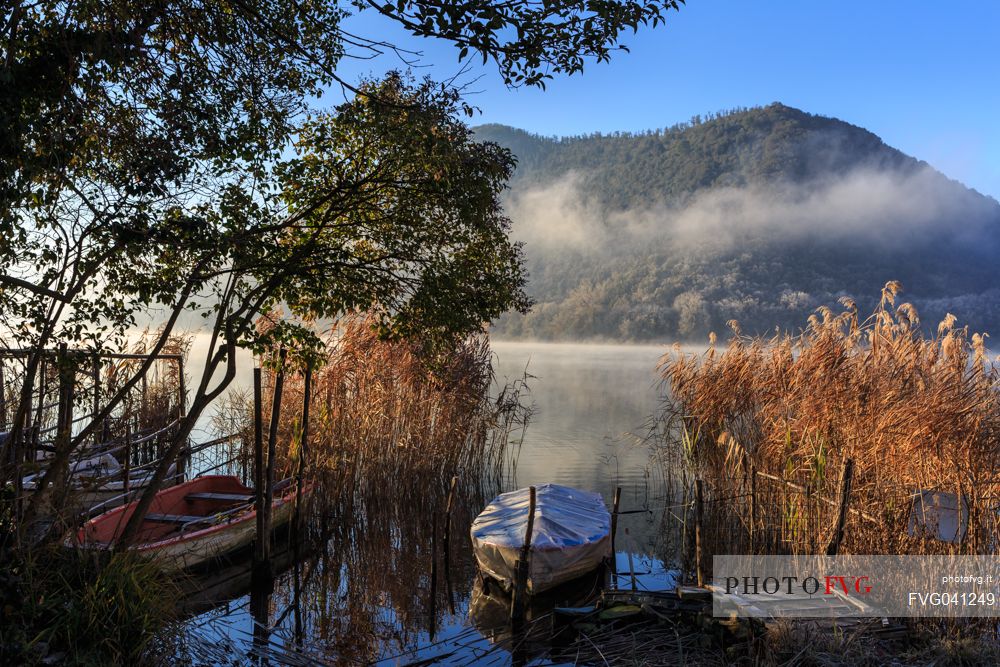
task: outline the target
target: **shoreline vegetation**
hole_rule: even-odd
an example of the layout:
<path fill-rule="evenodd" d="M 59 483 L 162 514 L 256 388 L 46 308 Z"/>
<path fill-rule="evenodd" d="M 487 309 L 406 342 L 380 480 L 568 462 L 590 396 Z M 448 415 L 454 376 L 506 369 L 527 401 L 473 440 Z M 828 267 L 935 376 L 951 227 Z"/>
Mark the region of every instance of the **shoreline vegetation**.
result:
<path fill-rule="evenodd" d="M 527 377 L 499 387 L 497 395 L 490 393 L 495 380 L 489 338 L 484 333 L 458 341 L 449 349 L 429 354 L 416 342 L 380 340 L 372 319 L 361 315 L 346 317 L 318 337 L 326 341 L 311 377 L 311 419 L 305 451 L 310 469 L 321 485 L 318 497 L 331 498 L 382 489 L 386 479 L 424 478 L 443 488 L 454 475 L 471 482 L 482 479 L 495 482 L 508 473 L 511 464 L 509 446 L 527 426 L 531 411 L 522 404 L 527 388 Z M 215 430 L 236 436 L 224 445 L 224 456 L 247 476 L 253 464 L 253 399 L 247 392 L 235 392 L 219 405 L 214 422 Z M 302 450 L 302 414 L 294 409 L 283 409 L 278 419 L 278 441 L 291 444 L 279 452 L 276 468 L 285 476 L 292 475 Z M 301 406 L 304 395 L 304 374 L 292 372 L 284 376 L 282 404 Z M 266 361 L 278 359 L 278 349 L 264 352 L 264 406 L 271 406 L 277 369 Z M 264 421 L 270 424 L 270 413 L 265 410 Z"/>
<path fill-rule="evenodd" d="M 884 287 L 878 307 L 864 320 L 853 302 L 845 299 L 840 313 L 821 307 L 799 336 L 749 337 L 741 335 L 738 323 L 731 321 L 732 337 L 722 350 L 713 345 L 701 356 L 675 351 L 663 357 L 659 367 L 668 393 L 660 415 L 665 476 L 679 486 L 673 492 L 689 498 L 694 477 L 703 485 L 705 513 L 700 537 L 704 559 L 714 554 L 885 554 L 995 554 L 1000 535 L 1000 375 L 985 349 L 986 335 L 960 328 L 949 314 L 930 337 L 921 331 L 917 312 L 909 303 L 896 304 L 901 285 L 892 281 Z M 945 621 L 912 618 L 906 623 L 925 655 L 917 655 L 867 637 L 847 651 L 854 638 L 804 640 L 802 628 L 789 627 L 766 640 L 777 653 L 802 664 L 875 664 L 896 659 L 902 664 L 988 664 L 1000 655 L 997 621 L 988 618 Z M 939 534 L 937 526 L 914 524 L 916 495 L 928 491 L 954 495 L 968 511 L 968 528 L 949 537 Z M 844 491 L 844 469 L 850 460 L 850 502 L 841 536 L 835 531 L 836 500 Z M 668 522 L 682 553 L 689 553 L 690 530 L 683 519 Z"/>
<path fill-rule="evenodd" d="M 703 355 L 674 350 L 663 356 L 658 367 L 666 394 L 655 443 L 670 495 L 689 494 L 692 478 L 702 479 L 706 492 L 702 539 L 706 553 L 821 553 L 831 539 L 829 507 L 819 500 L 837 495 L 838 474 L 847 458 L 855 461 L 851 503 L 840 548 L 845 553 L 985 553 L 1000 533 L 989 509 L 999 502 L 1000 377 L 985 350 L 986 337 L 959 327 L 951 316 L 925 337 L 910 304 L 897 304 L 899 283 L 887 283 L 878 308 L 863 321 L 850 300 L 839 313 L 822 308 L 810 320 L 801 336 L 741 336 L 736 322 L 730 342 L 720 350 L 713 337 Z M 476 571 L 466 554 L 453 543 L 449 550 L 453 573 L 444 574 L 446 585 L 415 600 L 408 592 L 425 587 L 439 548 L 425 545 L 428 530 L 440 539 L 448 496 L 456 494 L 455 525 L 462 525 L 498 490 L 514 459 L 532 412 L 525 405 L 528 375 L 503 387 L 495 387 L 493 353 L 486 333 L 460 341 L 449 351 L 429 351 L 418 343 L 380 338 L 372 320 L 359 314 L 316 336 L 326 343 L 311 360 L 311 422 L 306 446 L 302 448 L 303 377 L 294 354 L 285 356 L 282 406 L 277 425 L 279 477 L 293 474 L 304 451 L 310 479 L 317 487 L 305 515 L 301 539 L 319 548 L 304 557 L 305 595 L 321 610 L 315 643 L 287 636 L 285 642 L 313 654 L 365 660 L 378 656 L 378 609 L 387 593 L 410 619 L 429 617 L 432 629 L 454 604 L 453 582 L 462 582 Z M 100 565 L 57 549 L 38 552 L 13 568 L 4 583 L 4 657 L 34 662 L 71 657 L 82 665 L 110 660 L 154 663 L 171 656 L 196 661 L 222 659 L 220 646 L 181 629 L 181 591 L 127 551 Z M 749 640 L 747 659 L 759 664 L 975 664 L 999 656 L 996 626 L 986 622 L 912 620 L 908 625 L 909 649 L 892 640 L 845 632 L 837 636 L 789 623 Z M 671 646 L 669 658 L 728 665 L 738 658 L 703 629 L 679 626 L 681 654 L 662 637 L 662 628 L 606 633 L 592 657 L 602 655 L 609 663 L 663 664 L 637 647 L 644 636 L 654 645 Z M 969 530 L 960 543 L 906 530 L 914 489 L 953 490 L 969 500 Z M 235 391 L 217 407 L 214 428 L 234 436 L 218 445 L 225 471 L 253 479 L 253 399 Z M 170 400 L 181 378 L 168 370 L 146 387 L 152 400 L 121 416 L 159 424 L 178 407 Z M 681 570 L 691 572 L 687 518 L 664 519 L 663 530 L 674 542 Z M 346 581 L 371 591 L 372 599 L 350 608 L 327 604 L 322 598 Z M 264 406 L 270 406 L 282 356 L 276 347 L 259 355 L 264 375 Z M 380 575 L 367 566 L 403 542 L 414 556 Z M 748 472 L 757 474 L 755 510 L 747 506 Z M 114 383 L 115 367 L 105 368 L 107 382 Z M 280 317 L 264 318 L 258 326 L 272 326 Z M 790 494 L 784 482 L 805 492 Z"/>
<path fill-rule="evenodd" d="M 471 509 L 482 505 L 509 471 L 531 412 L 524 404 L 526 378 L 495 388 L 492 353 L 485 333 L 458 341 L 454 348 L 429 354 L 420 344 L 380 338 L 371 318 L 359 315 L 345 319 L 324 335 L 322 359 L 312 358 L 310 431 L 306 447 L 302 448 L 302 413 L 304 378 L 290 358 L 284 372 L 275 466 L 277 476 L 294 475 L 304 452 L 306 473 L 313 487 L 296 540 L 314 545 L 316 555 L 302 554 L 318 566 L 319 596 L 337 585 L 342 573 L 330 560 L 349 568 L 352 585 L 366 587 L 376 596 L 393 589 L 402 603 L 437 556 L 426 550 L 424 525 L 412 524 L 410 508 L 422 508 L 423 516 L 443 515 L 449 493 L 456 495 L 455 521 L 471 522 Z M 190 641 L 179 624 L 186 579 L 181 586 L 162 576 L 154 564 L 125 551 L 99 562 L 54 544 L 47 548 L 4 553 L 9 569 L 0 586 L 4 605 L 0 655 L 7 664 L 70 660 L 73 664 L 156 663 L 186 655 L 192 660 L 219 659 L 210 645 Z M 224 462 L 214 473 L 234 474 L 246 480 L 254 479 L 253 401 L 246 394 L 233 393 L 218 406 L 214 427 L 231 435 L 212 451 L 212 461 Z M 317 621 L 324 627 L 338 627 L 338 615 L 345 614 L 363 629 L 378 626 L 375 618 L 364 619 L 361 609 L 347 610 L 317 599 L 315 603 L 326 610 Z M 389 571 L 377 572 L 368 566 L 397 546 L 399 538 L 409 543 L 416 558 Z M 144 409 L 176 409 L 175 403 L 161 400 L 178 381 L 176 374 L 167 373 L 147 387 L 151 401 Z M 367 629 L 368 645 L 331 635 L 336 652 L 370 658 L 380 638 Z M 263 355 L 265 405 L 271 405 L 277 374 L 277 349 Z M 130 417 L 156 420 L 136 403 Z M 470 573 L 468 562 L 457 562 L 457 571 Z M 441 615 L 450 605 L 442 599 L 435 613 Z M 451 492 L 448 484 L 454 477 L 461 481 Z M 115 378 L 114 368 L 106 368 L 106 377 Z"/>
<path fill-rule="evenodd" d="M 277 645 L 286 657 L 369 664 L 393 641 L 421 652 L 444 618 L 458 618 L 455 590 L 477 575 L 464 527 L 512 475 L 528 423 L 528 373 L 498 385 L 486 322 L 512 334 L 599 333 L 634 341 L 667 333 L 701 336 L 733 313 L 750 332 L 815 310 L 818 305 L 883 282 L 882 270 L 915 283 L 930 314 L 957 302 L 964 320 L 1000 321 L 999 205 L 892 149 L 864 130 L 778 105 L 736 111 L 658 133 L 549 142 L 498 127 L 498 141 L 485 141 L 467 122 L 477 111 L 468 97 L 480 58 L 508 88 L 538 88 L 614 58 L 639 29 L 657 29 L 684 8 L 684 0 L 615 0 L 611 2 L 242 0 L 238 2 L 7 2 L 0 23 L 0 665 L 266 663 Z M 872 318 L 822 308 L 798 336 L 734 339 L 725 351 L 667 361 L 662 370 L 673 396 L 663 409 L 661 461 L 709 486 L 709 549 L 815 550 L 828 541 L 815 500 L 855 460 L 855 504 L 877 527 L 847 516 L 844 550 L 980 552 L 999 537 L 989 514 L 997 499 L 998 374 L 986 361 L 985 339 L 946 320 L 930 335 L 890 282 Z M 599 205 L 599 223 L 572 235 L 545 217 L 541 237 L 519 240 L 511 183 L 549 184 L 499 140 L 504 136 L 570 157 L 556 167 L 563 202 L 535 191 L 545 212 Z M 914 488 L 968 497 L 969 533 L 952 545 L 900 530 Z M 197 538 L 231 552 L 205 569 L 245 586 L 214 598 L 196 565 L 175 582 L 130 546 L 190 545 Z M 395 55 L 410 67 L 421 56 L 420 39 L 453 47 L 460 71 L 441 80 L 392 69 L 357 78 L 355 64 Z M 985 627 L 921 624 L 948 663 L 972 662 L 997 653 Z M 801 497 L 764 491 L 771 511 L 734 525 L 745 466 L 808 491 Z M 200 634 L 184 623 L 184 598 L 192 588 L 206 595 L 189 607 L 218 605 L 252 627 Z M 299 480 L 281 567 L 272 556 L 272 497 Z M 129 501 L 120 526 L 89 541 L 95 557 L 84 557 L 72 537 L 90 516 Z M 237 493 L 179 490 L 168 508 L 160 491 L 209 471 L 242 477 Z M 823 642 L 789 633 L 773 638 L 781 661 L 824 663 Z M 706 648 L 706 663 L 732 661 L 698 628 L 675 643 L 682 662 L 691 647 Z M 618 663 L 656 663 L 631 637 L 611 633 Z M 228 394 L 247 355 L 257 364 L 253 395 Z M 827 653 L 858 658 L 863 642 L 838 636 Z M 184 320 L 208 334 L 192 364 Z M 632 166 L 603 162 L 604 173 L 572 168 L 595 162 L 593 148 Z M 463 618 L 459 635 L 487 644 L 494 638 Z M 135 327 L 153 319 L 162 325 L 133 348 Z M 220 438 L 196 442 L 213 411 Z M 635 223 L 627 240 L 603 223 Z M 531 254 L 554 240 L 554 259 Z M 671 627 L 656 637 L 661 647 L 675 638 Z"/>

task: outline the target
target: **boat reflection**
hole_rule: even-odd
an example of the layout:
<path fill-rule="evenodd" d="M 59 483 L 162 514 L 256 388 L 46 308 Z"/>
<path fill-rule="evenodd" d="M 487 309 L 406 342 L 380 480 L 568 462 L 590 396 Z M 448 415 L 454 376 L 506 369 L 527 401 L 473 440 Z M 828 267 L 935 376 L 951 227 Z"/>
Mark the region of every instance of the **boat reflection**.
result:
<path fill-rule="evenodd" d="M 464 625 L 476 569 L 467 530 L 474 516 L 492 494 L 477 485 L 457 486 L 448 534 L 445 538 L 446 484 L 393 484 L 377 492 L 332 494 L 320 488 L 315 495 L 325 501 L 316 505 L 299 541 L 292 540 L 286 532 L 277 536 L 273 552 L 275 576 L 272 587 L 254 586 L 250 549 L 192 573 L 184 583 L 187 596 L 182 606 L 194 639 L 187 644 L 194 658 L 207 663 L 217 662 L 218 647 L 230 642 L 228 661 L 236 644 L 244 655 L 257 659 L 278 652 L 332 664 L 369 663 L 434 642 L 439 634 L 448 635 Z"/>
<path fill-rule="evenodd" d="M 602 567 L 592 572 L 537 595 L 531 597 L 524 611 L 524 623 L 511 623 L 511 598 L 495 581 L 477 575 L 471 594 L 469 609 L 469 623 L 488 641 L 511 655 L 513 664 L 523 664 L 527 661 L 548 654 L 559 641 L 562 630 L 555 610 L 580 608 L 593 604 L 610 582 L 608 568 Z"/>

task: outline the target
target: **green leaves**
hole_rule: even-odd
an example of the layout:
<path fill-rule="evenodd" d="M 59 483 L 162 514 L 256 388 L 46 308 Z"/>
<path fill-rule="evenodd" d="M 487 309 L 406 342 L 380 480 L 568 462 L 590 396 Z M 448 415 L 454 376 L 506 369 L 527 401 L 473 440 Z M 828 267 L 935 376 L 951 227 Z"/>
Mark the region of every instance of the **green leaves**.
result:
<path fill-rule="evenodd" d="M 630 30 L 634 33 L 643 25 L 657 26 L 664 22 L 666 11 L 678 9 L 683 0 L 561 0 L 554 2 L 496 2 L 492 0 L 478 0 L 452 5 L 422 0 L 394 0 L 368 3 L 383 14 L 398 22 L 415 35 L 450 40 L 459 48 L 459 60 L 464 60 L 470 51 L 478 51 L 484 64 L 492 58 L 497 64 L 506 84 L 510 86 L 530 85 L 544 88 L 546 80 L 557 74 L 573 74 L 581 72 L 589 60 L 608 61 L 612 52 L 624 49 L 618 39 L 623 30 Z"/>
<path fill-rule="evenodd" d="M 510 153 L 494 144 L 474 142 L 468 129 L 457 118 L 461 108 L 458 93 L 427 80 L 416 84 L 393 72 L 383 80 L 364 82 L 356 99 L 306 124 L 301 131 L 297 158 L 280 166 L 279 174 L 289 211 L 302 219 L 284 230 L 277 250 L 290 276 L 277 295 L 297 315 L 305 317 L 335 317 L 352 310 L 374 311 L 385 335 L 449 337 L 468 334 L 510 308 L 526 309 L 520 251 L 507 237 L 509 222 L 502 214 L 498 197 L 514 165 Z"/>

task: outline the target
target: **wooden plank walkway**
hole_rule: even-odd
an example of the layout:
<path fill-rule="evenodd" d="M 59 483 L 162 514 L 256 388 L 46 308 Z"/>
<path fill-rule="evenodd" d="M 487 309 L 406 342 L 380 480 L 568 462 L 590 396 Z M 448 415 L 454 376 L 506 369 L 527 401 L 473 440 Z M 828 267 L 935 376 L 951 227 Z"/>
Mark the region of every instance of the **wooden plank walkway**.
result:
<path fill-rule="evenodd" d="M 835 632 L 855 632 L 878 636 L 885 639 L 899 639 L 905 637 L 907 630 L 905 626 L 890 619 L 873 616 L 874 610 L 861 602 L 842 595 L 811 597 L 804 596 L 801 600 L 790 601 L 786 599 L 779 600 L 767 595 L 738 595 L 728 594 L 720 588 L 709 585 L 705 587 L 683 586 L 667 591 L 630 591 L 626 590 L 604 591 L 601 596 L 600 607 L 607 608 L 619 605 L 635 605 L 662 615 L 676 617 L 701 615 L 713 618 L 721 624 L 728 625 L 755 618 L 766 628 L 779 624 L 807 625 L 822 631 Z M 713 616 L 713 593 L 721 596 L 723 609 L 729 612 L 728 616 Z M 799 614 L 810 614 L 806 618 Z"/>

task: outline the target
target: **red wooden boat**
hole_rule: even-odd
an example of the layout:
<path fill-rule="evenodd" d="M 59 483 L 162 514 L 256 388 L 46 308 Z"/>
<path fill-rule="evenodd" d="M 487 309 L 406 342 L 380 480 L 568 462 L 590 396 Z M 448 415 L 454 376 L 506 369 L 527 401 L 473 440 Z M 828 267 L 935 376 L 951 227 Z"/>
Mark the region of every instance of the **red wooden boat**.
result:
<path fill-rule="evenodd" d="M 244 485 L 235 476 L 213 475 L 200 477 L 161 491 L 155 497 L 139 531 L 130 543 L 129 548 L 156 560 L 165 571 L 176 571 L 194 566 L 250 544 L 256 536 L 256 512 L 253 505 L 254 491 Z M 137 503 L 133 502 L 105 513 L 85 523 L 68 542 L 68 546 L 104 552 L 110 548 L 134 512 Z M 296 487 L 290 479 L 276 484 L 271 513 L 272 527 L 276 528 L 290 521 L 294 511 Z M 310 490 L 307 485 L 303 490 L 303 497 Z"/>

